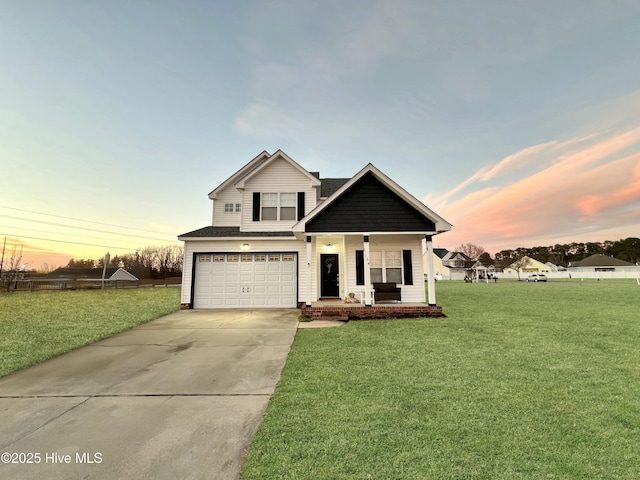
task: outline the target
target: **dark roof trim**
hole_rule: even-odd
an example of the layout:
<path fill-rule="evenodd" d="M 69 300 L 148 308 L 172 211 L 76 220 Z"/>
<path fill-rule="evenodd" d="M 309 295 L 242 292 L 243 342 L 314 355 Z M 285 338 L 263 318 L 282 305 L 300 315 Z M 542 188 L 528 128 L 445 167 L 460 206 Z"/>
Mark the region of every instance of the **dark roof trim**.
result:
<path fill-rule="evenodd" d="M 240 231 L 240 227 L 221 227 L 207 226 L 200 229 L 180 235 L 178 238 L 237 238 L 260 237 L 294 237 L 293 231 L 256 231 L 252 232 Z"/>

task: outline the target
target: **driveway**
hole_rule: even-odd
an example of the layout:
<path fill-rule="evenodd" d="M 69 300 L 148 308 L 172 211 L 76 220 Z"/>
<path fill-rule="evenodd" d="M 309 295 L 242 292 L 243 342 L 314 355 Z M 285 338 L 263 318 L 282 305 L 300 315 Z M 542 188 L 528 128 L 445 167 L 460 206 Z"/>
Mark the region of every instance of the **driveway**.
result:
<path fill-rule="evenodd" d="M 0 478 L 25 479 L 116 479 L 231 479 L 238 478 L 249 446 L 278 381 L 296 332 L 298 310 L 270 309 L 264 310 L 181 311 L 0 379 Z M 8 453 L 17 463 L 6 463 Z"/>

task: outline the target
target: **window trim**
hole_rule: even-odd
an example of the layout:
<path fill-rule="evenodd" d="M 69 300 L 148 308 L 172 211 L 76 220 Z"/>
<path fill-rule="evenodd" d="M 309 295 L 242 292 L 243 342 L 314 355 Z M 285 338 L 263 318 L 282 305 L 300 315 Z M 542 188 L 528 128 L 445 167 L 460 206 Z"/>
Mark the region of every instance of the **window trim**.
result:
<path fill-rule="evenodd" d="M 259 205 L 259 221 L 296 221 L 298 214 L 299 203 L 298 201 L 297 192 L 258 192 L 260 201 Z M 264 208 L 276 208 L 276 218 L 265 220 L 263 217 Z M 294 209 L 294 213 L 292 219 L 282 219 L 282 208 L 290 208 Z M 265 195 L 273 195 L 276 194 L 276 206 L 265 206 Z M 291 195 L 292 197 L 290 200 L 291 205 L 284 206 L 282 200 L 282 195 Z"/>
<path fill-rule="evenodd" d="M 369 254 L 375 253 L 379 253 L 381 256 L 381 267 L 376 267 L 369 266 L 370 271 L 374 268 L 378 269 L 379 268 L 382 270 L 382 283 L 388 283 L 387 274 L 387 269 L 400 269 L 400 276 L 401 282 L 393 282 L 397 285 L 405 285 L 405 267 L 403 259 L 403 249 L 399 249 L 397 250 L 392 248 L 387 250 L 372 250 Z M 386 256 L 387 252 L 392 253 L 399 253 L 400 261 L 400 266 L 392 266 L 386 267 L 387 260 Z M 370 264 L 371 262 L 371 256 L 370 258 Z M 370 274 L 371 277 L 371 271 Z"/>

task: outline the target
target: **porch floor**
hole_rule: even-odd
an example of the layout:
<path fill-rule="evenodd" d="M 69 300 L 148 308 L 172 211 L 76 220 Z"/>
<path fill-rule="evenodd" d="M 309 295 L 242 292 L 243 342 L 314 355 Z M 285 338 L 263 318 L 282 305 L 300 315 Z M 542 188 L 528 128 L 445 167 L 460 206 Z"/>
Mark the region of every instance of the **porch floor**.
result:
<path fill-rule="evenodd" d="M 346 303 L 340 300 L 334 301 L 325 301 L 314 301 L 308 309 L 305 304 L 301 308 L 301 313 L 312 317 L 315 319 L 332 320 L 354 320 L 377 319 L 408 318 L 441 317 L 445 317 L 441 307 L 437 306 L 431 306 L 425 303 L 407 303 L 391 302 L 377 303 L 371 306 L 367 306 L 361 303 Z"/>

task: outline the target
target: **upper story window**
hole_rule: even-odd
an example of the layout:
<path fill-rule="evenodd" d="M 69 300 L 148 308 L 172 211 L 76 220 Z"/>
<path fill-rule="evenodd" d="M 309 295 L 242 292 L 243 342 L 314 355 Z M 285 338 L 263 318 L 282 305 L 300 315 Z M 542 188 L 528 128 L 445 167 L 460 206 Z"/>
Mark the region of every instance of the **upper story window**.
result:
<path fill-rule="evenodd" d="M 241 204 L 239 203 L 234 204 L 232 203 L 225 203 L 224 206 L 224 212 L 227 213 L 233 213 L 234 211 L 237 213 L 241 212 Z"/>
<path fill-rule="evenodd" d="M 277 220 L 278 194 L 276 193 L 262 193 L 262 211 L 261 220 Z"/>
<path fill-rule="evenodd" d="M 280 193 L 280 220 L 296 220 L 296 193 Z"/>
<path fill-rule="evenodd" d="M 253 192 L 252 195 L 251 217 L 253 222 L 266 221 L 294 221 L 299 220 L 304 216 L 305 208 L 305 192 Z"/>
<path fill-rule="evenodd" d="M 296 193 L 262 193 L 261 204 L 261 220 L 296 220 L 297 208 L 297 198 Z"/>

